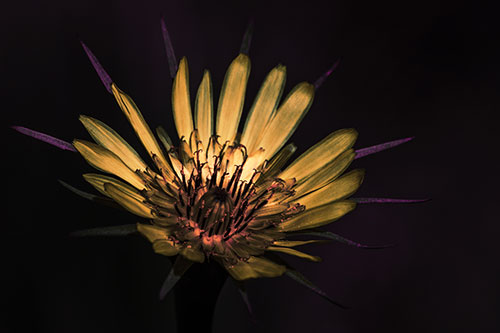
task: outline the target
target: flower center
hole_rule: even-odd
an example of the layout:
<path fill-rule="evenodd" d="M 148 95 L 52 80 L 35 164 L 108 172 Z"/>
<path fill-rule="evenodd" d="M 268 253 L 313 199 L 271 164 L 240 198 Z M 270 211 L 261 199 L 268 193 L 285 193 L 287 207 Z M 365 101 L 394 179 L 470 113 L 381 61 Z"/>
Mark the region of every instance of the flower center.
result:
<path fill-rule="evenodd" d="M 265 229 L 273 226 L 302 211 L 304 207 L 298 204 L 287 204 L 287 199 L 294 195 L 293 186 L 294 180 L 283 180 L 266 176 L 265 162 L 247 155 L 246 148 L 240 145 L 230 145 L 218 146 L 217 139 L 213 137 L 214 144 L 209 146 L 205 153 L 200 149 L 201 141 L 192 148 L 185 144 L 178 149 L 169 152 L 173 167 L 176 173 L 175 179 L 169 181 L 164 177 L 154 177 L 143 175 L 147 188 L 144 192 L 147 202 L 151 205 L 153 213 L 158 216 L 152 223 L 172 229 L 169 233 L 175 242 L 188 243 L 195 247 L 202 246 L 207 254 L 220 253 L 220 247 L 230 246 L 234 249 L 235 245 L 250 239 L 259 239 L 259 251 L 266 247 L 262 244 L 269 242 L 256 234 L 263 234 Z"/>

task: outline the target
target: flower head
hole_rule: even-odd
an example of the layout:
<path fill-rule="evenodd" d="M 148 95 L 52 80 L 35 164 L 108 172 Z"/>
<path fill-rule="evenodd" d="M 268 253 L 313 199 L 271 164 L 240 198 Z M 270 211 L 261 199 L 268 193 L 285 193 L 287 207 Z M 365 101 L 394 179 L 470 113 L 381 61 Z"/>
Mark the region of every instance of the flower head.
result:
<path fill-rule="evenodd" d="M 201 262 L 212 259 L 220 263 L 237 280 L 252 278 L 281 276 L 287 268 L 263 255 L 268 251 L 280 252 L 314 261 L 320 261 L 319 257 L 304 253 L 293 247 L 318 241 L 316 240 L 295 241 L 286 239 L 289 233 L 322 226 L 336 220 L 354 209 L 356 203 L 346 199 L 357 190 L 363 179 L 363 170 L 354 170 L 342 176 L 356 154 L 352 148 L 358 134 L 352 129 L 345 129 L 334 132 L 300 156 L 287 167 L 283 167 L 297 147 L 292 144 L 285 145 L 312 104 L 315 87 L 307 82 L 300 83 L 281 101 L 286 75 L 286 68 L 280 64 L 267 75 L 250 110 L 241 135 L 238 131 L 250 68 L 250 59 L 246 54 L 239 54 L 230 65 L 227 71 L 218 101 L 218 109 L 214 111 L 212 86 L 209 72 L 205 71 L 197 93 L 193 113 L 189 91 L 188 66 L 185 57 L 180 61 L 173 85 L 172 98 L 172 109 L 179 140 L 177 147 L 163 129 L 157 129 L 158 141 L 132 99 L 111 82 L 111 90 L 116 100 L 152 159 L 152 165 L 146 164 L 131 146 L 106 124 L 87 116 L 80 116 L 81 121 L 95 141 L 74 140 L 74 146 L 92 167 L 111 175 L 85 174 L 84 178 L 99 191 L 133 213 L 148 220 L 137 224 L 137 228 L 152 244 L 155 252 L 168 256 L 179 255 L 192 262 Z"/>

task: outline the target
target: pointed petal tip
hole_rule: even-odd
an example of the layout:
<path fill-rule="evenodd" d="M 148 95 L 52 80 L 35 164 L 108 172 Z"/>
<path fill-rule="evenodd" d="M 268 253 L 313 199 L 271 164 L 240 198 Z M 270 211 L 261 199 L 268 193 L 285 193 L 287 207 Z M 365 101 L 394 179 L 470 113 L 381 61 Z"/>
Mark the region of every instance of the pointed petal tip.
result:
<path fill-rule="evenodd" d="M 109 75 L 108 74 L 104 69 L 100 63 L 97 58 L 93 53 L 81 39 L 80 42 L 86 54 L 99 77 L 106 89 L 111 95 L 112 93 L 111 86 L 113 82 Z"/>
<path fill-rule="evenodd" d="M 31 137 L 54 146 L 63 150 L 67 150 L 69 151 L 76 152 L 76 150 L 72 144 L 60 139 L 51 136 L 40 132 L 29 129 L 25 127 L 13 125 L 11 128 L 23 134 Z"/>

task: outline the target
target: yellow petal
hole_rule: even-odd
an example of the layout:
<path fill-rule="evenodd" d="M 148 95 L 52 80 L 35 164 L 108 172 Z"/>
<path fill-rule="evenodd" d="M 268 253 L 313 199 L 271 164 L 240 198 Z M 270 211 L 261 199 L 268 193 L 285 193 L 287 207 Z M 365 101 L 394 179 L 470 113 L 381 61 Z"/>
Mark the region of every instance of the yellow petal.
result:
<path fill-rule="evenodd" d="M 346 150 L 352 147 L 357 137 L 357 132 L 353 129 L 342 129 L 332 133 L 301 155 L 287 168 L 280 174 L 277 176 L 283 179 L 294 178 L 299 182 L 304 179 L 312 175 L 321 168 L 337 157 Z"/>
<path fill-rule="evenodd" d="M 158 126 L 156 129 L 157 136 L 159 137 L 164 147 L 167 152 L 172 148 L 173 144 L 170 137 L 169 136 L 166 131 L 162 126 Z"/>
<path fill-rule="evenodd" d="M 151 212 L 151 207 L 150 207 L 134 197 L 129 195 L 128 193 L 121 188 L 109 183 L 104 184 L 104 188 L 107 194 L 119 204 L 126 209 L 132 213 L 139 216 L 147 218 L 154 218 Z"/>
<path fill-rule="evenodd" d="M 220 141 L 223 145 L 227 141 L 232 142 L 236 136 L 237 131 L 244 103 L 246 87 L 250 70 L 250 60 L 248 56 L 244 54 L 239 54 L 230 65 L 226 73 L 220 95 L 216 123 L 216 134 L 220 136 Z"/>
<path fill-rule="evenodd" d="M 248 263 L 243 261 L 239 261 L 236 265 L 231 265 L 225 264 L 225 267 L 228 273 L 236 280 L 246 280 L 252 278 L 259 278 L 258 274 L 254 271 Z"/>
<path fill-rule="evenodd" d="M 316 207 L 349 197 L 358 189 L 362 182 L 364 177 L 364 170 L 360 169 L 356 169 L 346 174 L 340 178 L 328 184 L 323 187 L 300 198 L 296 199 L 296 201 L 303 205 L 308 209 Z"/>
<path fill-rule="evenodd" d="M 113 174 L 123 179 L 138 189 L 143 189 L 144 185 L 139 176 L 123 163 L 121 159 L 113 153 L 105 148 L 96 144 L 83 140 L 74 140 L 73 143 L 74 146 L 86 160 L 92 166 L 101 171 Z"/>
<path fill-rule="evenodd" d="M 168 238 L 169 235 L 166 229 L 158 227 L 153 225 L 142 223 L 137 223 L 137 230 L 143 235 L 152 243 L 159 240 L 166 241 L 170 238 Z"/>
<path fill-rule="evenodd" d="M 285 266 L 277 264 L 267 259 L 260 257 L 256 257 L 252 256 L 246 261 L 240 261 L 235 265 L 230 265 L 227 263 L 223 263 L 225 267 L 228 272 L 234 279 L 239 280 L 244 280 L 252 278 L 269 277 L 275 277 L 283 275 L 286 270 Z"/>
<path fill-rule="evenodd" d="M 134 129 L 134 130 L 151 157 L 156 156 L 166 165 L 168 164 L 161 149 L 150 128 L 144 119 L 140 111 L 131 98 L 122 91 L 113 83 L 112 86 L 112 92 L 119 105 Z M 166 171 L 167 173 L 172 174 L 172 169 Z"/>
<path fill-rule="evenodd" d="M 153 249 L 156 253 L 167 256 L 173 256 L 179 253 L 179 249 L 172 241 L 168 240 L 158 240 L 153 242 Z"/>
<path fill-rule="evenodd" d="M 271 246 L 266 249 L 268 250 L 278 252 L 280 252 L 295 256 L 315 262 L 320 262 L 321 258 L 316 256 L 310 255 L 300 251 L 291 248 L 283 247 L 275 247 Z"/>
<path fill-rule="evenodd" d="M 190 247 L 190 245 L 187 246 L 181 249 L 180 254 L 191 261 L 202 263 L 205 259 L 203 252 L 196 248 L 192 247 Z"/>
<path fill-rule="evenodd" d="M 306 113 L 309 109 L 312 103 L 314 95 L 314 86 L 306 82 L 302 82 L 295 87 L 286 98 L 264 130 L 264 134 L 259 142 L 257 142 L 257 147 L 261 147 L 265 149 L 266 153 L 265 152 L 266 159 L 271 158 L 286 142 L 294 132 Z"/>
<path fill-rule="evenodd" d="M 99 144 L 112 152 L 116 155 L 132 170 L 145 170 L 147 166 L 142 160 L 135 150 L 117 133 L 111 128 L 104 123 L 96 119 L 84 115 L 80 115 L 80 120 L 94 140 Z"/>
<path fill-rule="evenodd" d="M 195 107 L 195 128 L 198 129 L 198 134 L 202 142 L 205 146 L 208 145 L 209 138 L 211 137 L 213 129 L 212 126 L 213 110 L 212 85 L 210 75 L 207 69 L 205 72 L 197 93 Z"/>
<path fill-rule="evenodd" d="M 295 231 L 319 227 L 330 223 L 338 219 L 353 210 L 356 205 L 353 201 L 345 200 L 347 201 L 341 201 L 311 209 L 307 209 L 302 213 L 277 226 L 278 230 L 287 232 L 291 231 Z"/>
<path fill-rule="evenodd" d="M 259 149 L 255 151 L 247 158 L 247 159 L 244 165 L 244 166 L 240 179 L 242 181 L 249 181 L 250 179 L 253 175 L 256 169 L 257 170 L 261 170 L 263 166 L 265 161 L 264 158 L 265 151 L 263 149 Z M 257 179 L 252 180 L 255 182 Z M 257 175 L 260 177 L 261 175 L 262 174 Z"/>
<path fill-rule="evenodd" d="M 264 133 L 265 128 L 274 114 L 282 94 L 286 78 L 286 66 L 278 65 L 267 75 L 249 112 L 242 135 L 241 142 L 247 149 L 249 154 L 250 154 L 260 147 L 255 147 L 260 141 Z"/>
<path fill-rule="evenodd" d="M 268 259 L 262 257 L 258 257 L 252 256 L 248 261 L 248 263 L 255 272 L 261 277 L 275 277 L 283 275 L 286 270 L 286 266 L 278 264 Z"/>
<path fill-rule="evenodd" d="M 187 59 L 184 56 L 180 61 L 177 73 L 173 83 L 172 94 L 172 104 L 174 120 L 177 130 L 180 139 L 183 135 L 187 140 L 193 130 L 193 125 L 190 100 L 189 85 L 189 75 Z"/>
<path fill-rule="evenodd" d="M 298 198 L 308 193 L 324 186 L 330 183 L 340 176 L 347 168 L 351 163 L 355 157 L 355 153 L 353 149 L 349 149 L 343 153 L 331 162 L 323 167 L 308 178 L 304 179 L 301 183 L 294 188 L 296 192 L 294 199 Z"/>
<path fill-rule="evenodd" d="M 297 148 L 293 143 L 288 144 L 272 157 L 269 162 L 265 167 L 264 171 L 259 180 L 269 179 L 281 171 L 281 169 L 286 163 L 296 150 Z M 258 183 L 261 184 L 260 180 Z"/>
<path fill-rule="evenodd" d="M 137 200 L 141 201 L 145 198 L 134 188 L 112 177 L 100 174 L 88 173 L 83 175 L 84 179 L 92 185 L 101 193 L 107 196 L 109 194 L 105 191 L 104 184 L 108 183 L 112 184 L 119 188 L 123 192 Z"/>

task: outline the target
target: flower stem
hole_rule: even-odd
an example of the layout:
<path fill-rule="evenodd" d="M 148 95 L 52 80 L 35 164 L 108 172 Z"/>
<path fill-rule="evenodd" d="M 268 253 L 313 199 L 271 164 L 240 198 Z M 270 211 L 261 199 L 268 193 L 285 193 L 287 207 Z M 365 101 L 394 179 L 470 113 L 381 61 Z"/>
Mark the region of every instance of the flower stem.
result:
<path fill-rule="evenodd" d="M 213 263 L 194 264 L 183 276 L 179 281 L 174 289 L 175 297 L 175 306 L 177 326 L 177 332 L 182 333 L 199 331 L 208 333 L 212 332 L 213 317 L 218 297 L 221 290 L 227 278 L 227 274 L 221 266 L 212 262 Z"/>

